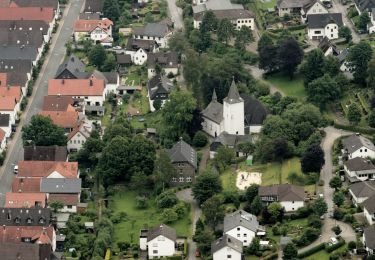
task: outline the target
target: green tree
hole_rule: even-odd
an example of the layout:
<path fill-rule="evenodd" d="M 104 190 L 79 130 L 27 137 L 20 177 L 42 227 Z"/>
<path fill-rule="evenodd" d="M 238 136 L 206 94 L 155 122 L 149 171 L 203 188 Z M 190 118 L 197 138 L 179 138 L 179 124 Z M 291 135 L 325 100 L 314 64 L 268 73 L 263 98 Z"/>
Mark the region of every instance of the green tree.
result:
<path fill-rule="evenodd" d="M 131 151 L 129 157 L 127 158 L 130 162 L 130 167 L 128 170 L 131 172 L 138 172 L 142 171 L 147 175 L 152 175 L 154 168 L 154 164 L 156 157 L 156 148 L 153 142 L 142 135 L 134 136 L 129 145 L 128 149 Z"/>
<path fill-rule="evenodd" d="M 231 21 L 225 18 L 221 20 L 218 22 L 217 33 L 218 41 L 223 42 L 223 41 L 227 44 L 230 39 L 234 34 L 234 27 Z"/>
<path fill-rule="evenodd" d="M 156 180 L 155 180 L 158 185 L 162 187 L 162 190 L 164 190 L 165 186 L 169 184 L 172 178 L 176 176 L 176 170 L 172 164 L 168 153 L 165 149 L 161 149 L 159 152 L 158 158 L 155 163 L 154 174 Z"/>
<path fill-rule="evenodd" d="M 245 195 L 246 201 L 251 204 L 256 196 L 258 196 L 259 186 L 260 185 L 255 184 L 251 184 L 246 190 Z"/>
<path fill-rule="evenodd" d="M 214 195 L 214 196 L 206 200 L 202 205 L 202 212 L 208 225 L 215 230 L 218 224 L 223 221 L 225 215 L 224 206 L 224 199 L 219 195 Z"/>
<path fill-rule="evenodd" d="M 342 182 L 340 176 L 337 175 L 335 176 L 330 180 L 329 185 L 332 188 L 336 190 L 336 191 L 342 187 Z"/>
<path fill-rule="evenodd" d="M 369 16 L 368 12 L 362 12 L 359 18 L 358 25 L 359 30 L 364 31 L 362 32 L 367 32 L 367 28 L 368 24 L 372 21 L 371 20 Z"/>
<path fill-rule="evenodd" d="M 241 143 L 237 145 L 237 147 L 238 151 L 242 152 L 246 156 L 253 153 L 255 150 L 255 144 L 251 142 L 247 142 L 245 143 Z"/>
<path fill-rule="evenodd" d="M 341 26 L 339 29 L 339 37 L 340 37 L 345 39 L 347 43 L 351 42 L 352 38 L 352 33 L 349 27 L 345 26 Z"/>
<path fill-rule="evenodd" d="M 345 197 L 343 193 L 341 192 L 335 192 L 333 198 L 333 202 L 339 207 L 344 203 L 345 199 Z"/>
<path fill-rule="evenodd" d="M 311 145 L 303 154 L 301 160 L 301 168 L 304 173 L 315 172 L 319 173 L 321 169 L 325 162 L 324 156 L 324 152 L 319 145 Z"/>
<path fill-rule="evenodd" d="M 303 56 L 303 51 L 296 40 L 292 38 L 290 38 L 281 43 L 281 44 L 278 50 L 278 55 L 277 55 L 279 62 L 280 69 L 289 76 L 290 79 L 293 79 L 294 73 L 297 68 L 298 65 L 302 62 Z"/>
<path fill-rule="evenodd" d="M 335 225 L 336 226 L 332 227 L 332 231 L 334 232 L 337 237 L 342 231 L 340 227 L 341 226 Z"/>
<path fill-rule="evenodd" d="M 325 56 L 324 65 L 324 69 L 325 73 L 331 76 L 336 78 L 338 76 L 343 74 L 340 74 L 340 65 L 339 60 L 335 57 L 330 55 L 326 57 Z"/>
<path fill-rule="evenodd" d="M 207 144 L 208 140 L 207 136 L 206 135 L 203 131 L 199 131 L 195 133 L 193 140 L 193 145 L 197 147 L 203 147 Z"/>
<path fill-rule="evenodd" d="M 77 154 L 77 160 L 81 166 L 83 165 L 87 167 L 91 167 L 95 166 L 98 162 L 98 156 L 102 151 L 104 147 L 104 144 L 100 137 L 95 135 L 95 133 L 92 133 L 91 135 L 86 141 L 83 145 L 82 150 L 81 148 Z"/>
<path fill-rule="evenodd" d="M 251 203 L 251 208 L 250 212 L 255 215 L 259 215 L 263 208 L 263 205 L 261 200 L 259 196 L 256 196 Z"/>
<path fill-rule="evenodd" d="M 218 25 L 218 22 L 216 17 L 212 10 L 208 10 L 210 11 L 205 12 L 204 17 L 203 15 L 202 21 L 199 28 L 200 32 L 205 33 L 212 32 L 216 30 Z"/>
<path fill-rule="evenodd" d="M 119 20 L 120 14 L 120 8 L 117 0 L 104 0 L 103 7 L 103 17 L 105 17 L 109 19 L 115 23 Z"/>
<path fill-rule="evenodd" d="M 348 108 L 347 117 L 350 123 L 350 124 L 354 125 L 358 124 L 361 120 L 362 115 L 361 111 L 359 107 L 356 103 L 352 103 Z"/>
<path fill-rule="evenodd" d="M 192 190 L 194 198 L 198 201 L 199 204 L 201 204 L 214 195 L 220 193 L 222 190 L 222 186 L 221 181 L 218 175 L 210 172 L 206 172 L 201 174 L 196 178 L 195 184 L 194 182 L 192 189 Z"/>
<path fill-rule="evenodd" d="M 161 214 L 161 220 L 165 223 L 170 224 L 168 223 L 172 223 L 178 220 L 178 215 L 175 211 L 175 210 L 171 208 L 167 208 L 166 210 L 165 208 Z"/>
<path fill-rule="evenodd" d="M 215 166 L 219 169 L 219 172 L 221 172 L 225 171 L 226 168 L 231 165 L 232 162 L 235 157 L 235 153 L 233 149 L 225 146 L 220 146 L 217 150 L 216 154 L 215 155 L 214 162 Z"/>
<path fill-rule="evenodd" d="M 147 185 L 144 184 L 147 182 L 147 176 L 142 172 L 136 172 L 131 176 L 130 185 L 130 186 L 136 193 L 141 195 L 146 193 L 147 189 Z"/>
<path fill-rule="evenodd" d="M 324 65 L 325 58 L 323 52 L 319 49 L 313 49 L 313 50 L 309 52 L 305 58 L 305 59 L 301 66 L 300 71 L 303 74 L 305 87 L 307 87 L 310 82 L 323 76 L 325 72 Z"/>
<path fill-rule="evenodd" d="M 56 213 L 64 207 L 64 204 L 60 201 L 54 201 L 50 203 L 49 206 L 51 208 L 52 208 L 54 213 Z"/>
<path fill-rule="evenodd" d="M 369 115 L 368 118 L 368 123 L 370 127 L 375 128 L 375 111 L 373 110 L 372 110 Z"/>
<path fill-rule="evenodd" d="M 241 51 L 245 51 L 246 49 L 246 45 L 254 41 L 254 37 L 252 32 L 250 28 L 246 26 L 241 26 L 241 29 L 236 33 L 236 37 L 234 45 L 236 49 L 240 50 Z"/>
<path fill-rule="evenodd" d="M 111 53 L 110 53 L 106 55 L 106 58 L 101 69 L 101 71 L 107 72 L 114 71 L 116 67 L 117 63 L 116 61 L 116 57 Z"/>
<path fill-rule="evenodd" d="M 326 213 L 328 208 L 326 203 L 323 198 L 319 198 L 312 204 L 312 208 L 313 212 L 319 216 L 321 216 Z"/>
<path fill-rule="evenodd" d="M 186 41 L 186 39 L 183 33 L 184 32 L 175 32 L 170 38 L 168 41 L 169 48 L 173 51 L 175 51 L 179 53 L 181 53 L 185 51 L 187 49 L 188 45 Z"/>
<path fill-rule="evenodd" d="M 281 213 L 282 207 L 280 203 L 276 202 L 272 202 L 269 206 L 268 204 L 267 210 L 270 215 L 270 218 L 271 222 L 276 222 L 279 217 Z"/>
<path fill-rule="evenodd" d="M 194 238 L 197 243 L 198 248 L 200 252 L 203 256 L 209 255 L 211 251 L 211 243 L 214 241 L 215 237 L 213 233 L 210 229 L 206 228 L 205 229 L 197 234 L 195 234 Z"/>
<path fill-rule="evenodd" d="M 288 243 L 283 250 L 283 259 L 286 260 L 293 260 L 298 258 L 298 252 L 297 248 L 294 243 Z"/>
<path fill-rule="evenodd" d="M 51 118 L 40 115 L 34 115 L 31 119 L 30 123 L 22 128 L 22 138 L 25 145 L 30 143 L 37 146 L 53 146 L 51 145 L 65 146 L 67 142 L 67 139 L 65 135 L 64 129 L 56 125 L 52 122 Z"/>
<path fill-rule="evenodd" d="M 270 72 L 275 71 L 278 67 L 278 62 L 277 53 L 278 47 L 274 44 L 272 39 L 270 35 L 267 33 L 263 33 L 259 40 L 257 49 L 259 54 L 259 65 L 258 63 L 259 68 L 265 70 L 266 72 Z"/>
<path fill-rule="evenodd" d="M 98 44 L 91 48 L 90 52 L 89 50 L 88 58 L 90 63 L 95 66 L 99 69 L 101 68 L 105 61 L 107 56 L 104 47 L 100 44 Z"/>
<path fill-rule="evenodd" d="M 162 102 L 161 99 L 155 99 L 153 102 L 153 106 L 156 111 L 160 110 L 161 106 L 162 106 Z"/>
<path fill-rule="evenodd" d="M 334 79 L 332 78 L 327 74 L 325 74 L 325 75 L 310 82 L 306 88 L 308 97 L 308 100 L 317 105 L 322 109 L 326 106 L 325 105 L 336 100 L 340 98 L 341 94 L 339 87 Z"/>
<path fill-rule="evenodd" d="M 258 237 L 254 237 L 250 245 L 246 250 L 246 253 L 249 254 L 253 255 L 256 254 L 260 251 L 260 239 Z"/>
<path fill-rule="evenodd" d="M 103 142 L 107 143 L 113 139 L 114 138 L 118 136 L 129 138 L 133 137 L 132 136 L 132 129 L 129 124 L 129 126 L 128 126 L 121 124 L 114 123 L 107 127 L 105 132 L 103 136 Z"/>
<path fill-rule="evenodd" d="M 367 80 L 367 87 L 375 91 L 375 56 L 369 61 L 367 71 L 368 76 L 366 80 Z"/>
<path fill-rule="evenodd" d="M 357 44 L 353 46 L 349 49 L 349 54 L 347 60 L 349 69 L 355 73 L 353 73 L 354 79 L 354 81 L 359 84 L 365 85 L 367 77 L 368 77 L 367 71 L 368 67 L 368 62 L 370 61 L 373 52 L 370 44 L 366 41 L 362 41 Z"/>

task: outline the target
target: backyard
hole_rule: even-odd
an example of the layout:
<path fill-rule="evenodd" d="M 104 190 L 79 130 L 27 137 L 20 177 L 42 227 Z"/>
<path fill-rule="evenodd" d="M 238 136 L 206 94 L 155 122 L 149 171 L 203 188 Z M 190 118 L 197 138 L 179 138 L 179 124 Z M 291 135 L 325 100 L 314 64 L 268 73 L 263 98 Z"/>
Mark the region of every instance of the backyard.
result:
<path fill-rule="evenodd" d="M 371 91 L 369 90 L 360 90 L 358 91 L 354 91 L 348 92 L 344 98 L 342 99 L 340 104 L 344 114 L 345 115 L 347 114 L 349 106 L 354 103 L 358 105 L 358 107 L 360 107 L 362 114 L 362 119 L 360 123 L 357 125 L 365 127 L 368 126 L 367 120 L 367 116 L 371 111 L 369 101 L 372 95 Z"/>
<path fill-rule="evenodd" d="M 319 251 L 316 253 L 308 257 L 302 259 L 309 260 L 329 260 L 331 255 L 332 255 L 336 253 L 344 252 L 345 251 L 347 246 L 345 245 L 343 245 L 343 246 L 337 249 L 330 253 L 329 253 L 324 250 Z"/>
<path fill-rule="evenodd" d="M 296 74 L 293 80 L 291 80 L 286 76 L 279 73 L 275 74 L 269 75 L 266 80 L 268 82 L 275 86 L 282 91 L 285 95 L 295 97 L 299 99 L 303 99 L 307 96 L 306 95 L 305 89 L 303 84 L 303 80 L 302 76 Z"/>

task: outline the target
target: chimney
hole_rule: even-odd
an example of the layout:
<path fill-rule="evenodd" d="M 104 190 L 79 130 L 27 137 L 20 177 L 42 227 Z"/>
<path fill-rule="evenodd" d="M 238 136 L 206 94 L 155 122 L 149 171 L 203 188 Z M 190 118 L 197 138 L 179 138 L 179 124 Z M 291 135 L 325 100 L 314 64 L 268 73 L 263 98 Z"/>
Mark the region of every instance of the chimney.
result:
<path fill-rule="evenodd" d="M 6 228 L 6 225 L 3 225 L 3 230 L 7 229 Z"/>
<path fill-rule="evenodd" d="M 63 78 L 62 80 L 62 84 L 66 83 L 65 82 Z"/>
<path fill-rule="evenodd" d="M 93 82 L 91 78 L 89 84 L 91 86 L 93 86 Z"/>

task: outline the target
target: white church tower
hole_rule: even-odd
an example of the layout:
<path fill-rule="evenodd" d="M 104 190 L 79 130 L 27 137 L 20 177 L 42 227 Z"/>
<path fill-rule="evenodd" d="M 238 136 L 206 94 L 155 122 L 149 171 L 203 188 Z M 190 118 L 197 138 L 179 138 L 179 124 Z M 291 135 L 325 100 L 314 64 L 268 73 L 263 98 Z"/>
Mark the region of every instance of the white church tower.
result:
<path fill-rule="evenodd" d="M 245 135 L 244 114 L 244 100 L 240 96 L 236 85 L 233 79 L 228 95 L 223 101 L 224 132 L 225 131 L 230 134 L 237 135 Z"/>

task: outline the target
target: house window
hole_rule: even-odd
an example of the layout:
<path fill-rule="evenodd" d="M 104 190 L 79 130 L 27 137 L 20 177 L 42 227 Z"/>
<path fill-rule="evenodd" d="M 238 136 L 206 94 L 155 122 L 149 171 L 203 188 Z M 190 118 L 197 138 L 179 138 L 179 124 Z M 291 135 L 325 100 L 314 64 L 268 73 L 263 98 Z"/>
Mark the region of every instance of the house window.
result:
<path fill-rule="evenodd" d="M 365 149 L 365 152 L 367 152 L 367 149 Z"/>
<path fill-rule="evenodd" d="M 153 250 L 153 254 L 158 254 L 158 250 Z"/>
<path fill-rule="evenodd" d="M 43 218 L 40 218 L 39 221 L 40 224 L 43 224 L 45 222 Z"/>
<path fill-rule="evenodd" d="M 177 178 L 175 177 L 173 177 L 172 180 L 172 182 L 177 182 Z"/>
<path fill-rule="evenodd" d="M 247 236 L 246 232 L 245 234 L 243 234 L 244 237 L 248 237 Z"/>
<path fill-rule="evenodd" d="M 67 205 L 68 210 L 69 209 L 72 209 L 74 207 L 71 205 Z"/>
<path fill-rule="evenodd" d="M 291 202 L 294 204 L 294 201 Z"/>
<path fill-rule="evenodd" d="M 360 152 L 362 152 L 362 149 L 360 149 Z"/>
<path fill-rule="evenodd" d="M 9 212 L 7 215 L 7 220 L 10 220 L 11 218 L 11 214 Z"/>
<path fill-rule="evenodd" d="M 231 255 L 227 255 L 227 258 L 230 259 L 231 257 Z"/>
<path fill-rule="evenodd" d="M 238 226 L 237 231 L 240 231 L 240 227 L 239 228 Z"/>
<path fill-rule="evenodd" d="M 314 31 L 314 34 L 321 34 L 321 31 Z"/>
<path fill-rule="evenodd" d="M 179 182 L 184 182 L 184 177 L 180 177 L 179 180 Z"/>
<path fill-rule="evenodd" d="M 191 177 L 187 177 L 186 180 L 186 182 L 191 182 L 192 180 L 192 178 Z"/>
<path fill-rule="evenodd" d="M 244 243 L 247 243 L 247 240 L 244 240 Z"/>
<path fill-rule="evenodd" d="M 238 239 L 240 236 L 240 234 L 237 234 Z"/>
<path fill-rule="evenodd" d="M 31 224 L 32 223 L 32 219 L 30 218 L 28 218 L 27 221 L 28 224 Z"/>

